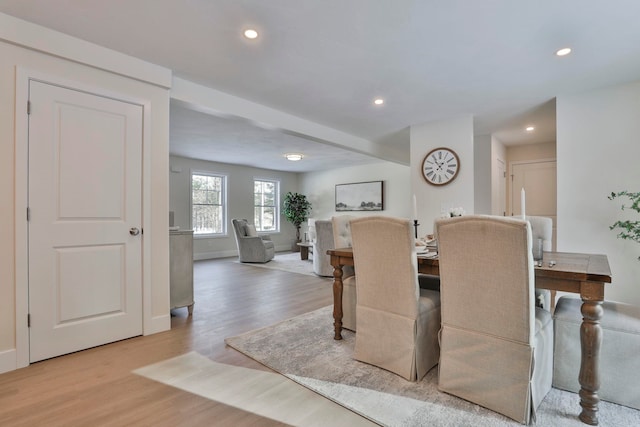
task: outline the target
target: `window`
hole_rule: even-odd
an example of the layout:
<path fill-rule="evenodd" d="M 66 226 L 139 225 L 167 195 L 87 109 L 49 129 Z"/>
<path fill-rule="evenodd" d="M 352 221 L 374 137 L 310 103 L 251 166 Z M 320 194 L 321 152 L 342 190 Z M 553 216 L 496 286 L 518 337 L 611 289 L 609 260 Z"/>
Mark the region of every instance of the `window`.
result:
<path fill-rule="evenodd" d="M 279 227 L 278 220 L 279 216 L 278 212 L 279 200 L 279 182 L 266 180 L 254 180 L 254 221 L 257 231 L 268 232 L 278 231 Z"/>
<path fill-rule="evenodd" d="M 217 234 L 225 234 L 226 212 L 226 177 L 221 175 L 208 174 L 204 173 L 192 173 L 191 195 L 192 209 L 192 227 L 194 235 Z"/>

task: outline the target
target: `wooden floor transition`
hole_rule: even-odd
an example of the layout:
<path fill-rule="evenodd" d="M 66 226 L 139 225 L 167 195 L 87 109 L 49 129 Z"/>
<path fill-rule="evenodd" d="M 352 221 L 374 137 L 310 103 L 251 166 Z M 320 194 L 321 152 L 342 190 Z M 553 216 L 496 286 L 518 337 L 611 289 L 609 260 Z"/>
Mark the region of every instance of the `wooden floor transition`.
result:
<path fill-rule="evenodd" d="M 196 262 L 194 267 L 195 283 L 195 303 L 193 317 L 188 317 L 186 308 L 173 310 L 171 331 L 126 340 L 32 364 L 28 367 L 0 375 L 0 426 L 277 426 L 284 424 L 238 409 L 132 374 L 135 369 L 193 351 L 218 362 L 268 371 L 268 369 L 225 345 L 224 338 L 277 322 L 328 305 L 332 303 L 332 282 L 317 277 L 255 267 L 223 259 Z M 332 339 L 332 325 L 328 321 L 326 339 Z"/>

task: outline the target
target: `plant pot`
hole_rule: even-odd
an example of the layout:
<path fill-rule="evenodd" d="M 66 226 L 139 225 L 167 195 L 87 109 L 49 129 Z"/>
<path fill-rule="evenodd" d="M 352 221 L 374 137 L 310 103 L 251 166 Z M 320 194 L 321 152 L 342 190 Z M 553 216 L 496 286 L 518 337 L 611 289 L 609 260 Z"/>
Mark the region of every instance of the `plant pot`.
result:
<path fill-rule="evenodd" d="M 291 250 L 293 251 L 291 252 L 300 252 L 300 246 L 299 246 L 296 244 L 302 242 L 299 240 L 293 242 Z"/>

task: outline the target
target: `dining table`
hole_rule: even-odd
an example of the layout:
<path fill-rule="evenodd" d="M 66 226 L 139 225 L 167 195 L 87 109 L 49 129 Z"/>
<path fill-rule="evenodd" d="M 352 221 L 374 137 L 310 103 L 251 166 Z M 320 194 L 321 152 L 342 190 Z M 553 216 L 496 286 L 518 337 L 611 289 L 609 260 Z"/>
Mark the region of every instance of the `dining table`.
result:
<path fill-rule="evenodd" d="M 581 389 L 579 393 L 581 410 L 579 418 L 582 422 L 591 425 L 598 425 L 598 390 L 600 385 L 599 368 L 599 355 L 602 342 L 602 330 L 600 324 L 603 314 L 602 304 L 604 299 L 604 285 L 611 282 L 611 273 L 607 255 L 595 254 L 560 252 L 544 252 L 542 262 L 536 263 L 535 270 L 535 288 L 579 294 L 582 301 L 581 311 L 583 318 L 580 330 L 581 350 L 581 362 L 579 374 Z M 343 283 L 342 284 L 343 266 L 354 266 L 353 252 L 351 247 L 327 250 L 333 270 L 334 280 L 333 287 L 334 307 L 333 311 L 334 323 L 334 340 L 341 340 L 343 310 L 342 305 Z M 439 261 L 436 253 L 428 253 L 420 254 L 416 253 L 419 273 L 439 275 Z"/>

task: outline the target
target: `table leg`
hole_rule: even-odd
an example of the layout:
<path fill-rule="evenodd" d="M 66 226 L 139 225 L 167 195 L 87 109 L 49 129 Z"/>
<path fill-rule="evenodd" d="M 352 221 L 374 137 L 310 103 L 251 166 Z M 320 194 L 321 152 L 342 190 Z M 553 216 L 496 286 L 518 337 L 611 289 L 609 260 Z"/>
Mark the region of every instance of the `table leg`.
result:
<path fill-rule="evenodd" d="M 342 326 L 343 311 L 342 307 L 343 285 L 342 278 L 343 274 L 342 265 L 334 266 L 334 273 L 333 271 L 334 279 L 333 287 L 334 305 L 333 315 L 334 319 L 334 328 L 335 332 L 334 339 L 337 340 L 341 340 L 342 338 L 341 334 Z"/>
<path fill-rule="evenodd" d="M 602 331 L 600 323 L 603 314 L 602 299 L 598 300 L 588 300 L 583 296 L 583 303 L 581 309 L 583 320 L 580 331 L 582 357 L 579 375 L 579 381 L 581 388 L 579 393 L 582 410 L 578 418 L 583 422 L 590 425 L 598 425 L 598 417 L 597 417 L 599 398 L 597 393 L 600 387 L 599 364 L 599 357 L 602 340 Z"/>
<path fill-rule="evenodd" d="M 299 246 L 300 250 L 301 260 L 308 260 L 309 248 L 306 246 Z"/>

